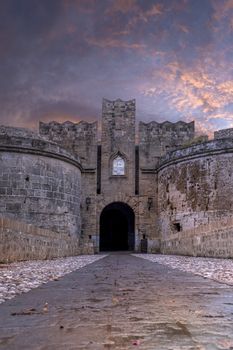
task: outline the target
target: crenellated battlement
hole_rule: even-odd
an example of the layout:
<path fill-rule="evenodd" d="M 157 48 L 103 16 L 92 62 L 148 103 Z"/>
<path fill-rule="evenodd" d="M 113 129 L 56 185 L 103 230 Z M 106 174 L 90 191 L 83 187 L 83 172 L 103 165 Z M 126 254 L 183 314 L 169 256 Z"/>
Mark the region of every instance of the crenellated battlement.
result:
<path fill-rule="evenodd" d="M 194 135 L 194 130 L 195 128 L 194 121 L 188 123 L 183 121 L 174 122 L 174 123 L 169 121 L 165 121 L 161 123 L 154 121 L 149 122 L 147 123 L 140 121 L 139 124 L 139 128 L 148 130 L 157 131 L 162 134 L 164 133 L 174 131 L 172 132 L 181 133 L 186 132 Z"/>
<path fill-rule="evenodd" d="M 134 99 L 127 101 L 123 101 L 119 99 L 112 101 L 103 98 L 102 115 L 102 141 L 103 153 L 107 157 L 105 162 L 113 153 L 119 151 L 127 155 L 133 162 L 133 155 L 135 144 L 135 120 L 136 100 Z"/>
<path fill-rule="evenodd" d="M 227 129 L 219 130 L 214 132 L 214 139 L 232 138 L 233 138 L 233 128 L 229 128 Z"/>
<path fill-rule="evenodd" d="M 97 130 L 97 122 L 93 122 L 91 123 L 84 121 L 79 121 L 78 123 L 74 123 L 69 121 L 66 121 L 62 123 L 59 123 L 55 121 L 52 121 L 48 123 L 40 122 L 39 125 L 39 132 L 41 136 L 45 136 L 48 135 L 53 136 L 53 135 L 61 133 L 61 134 L 65 134 L 68 132 L 75 134 L 74 135 L 80 134 L 84 133 L 83 137 L 87 132 L 91 133 L 95 133 Z"/>
<path fill-rule="evenodd" d="M 36 138 L 36 139 L 40 138 L 40 135 L 36 132 L 33 131 L 29 129 L 17 127 L 12 127 L 8 126 L 0 125 L 0 136 L 5 136 L 3 135 L 10 137 L 12 136 L 17 137 L 21 137 Z"/>
<path fill-rule="evenodd" d="M 112 100 L 103 99 L 102 107 L 103 111 L 103 113 L 109 113 L 124 112 L 131 111 L 135 112 L 136 108 L 136 100 L 134 99 L 126 101 L 120 100 L 122 99 L 118 99 L 111 101 Z"/>
<path fill-rule="evenodd" d="M 96 121 L 91 123 L 85 121 L 81 121 L 77 123 L 67 121 L 63 123 L 53 121 L 48 123 L 40 122 L 39 127 L 39 132 L 42 137 L 57 143 L 63 147 L 67 149 L 75 155 L 79 155 L 83 165 L 87 167 L 96 167 L 96 158 L 97 136 L 97 129 L 98 125 Z"/>
<path fill-rule="evenodd" d="M 194 137 L 195 127 L 194 122 L 188 123 L 181 121 L 174 123 L 167 121 L 160 123 L 153 121 L 148 123 L 140 122 L 139 125 L 139 136 L 140 158 L 140 162 L 142 166 L 152 167 L 158 162 L 159 158 L 165 154 L 169 151 L 180 147 L 186 142 L 192 140 Z"/>

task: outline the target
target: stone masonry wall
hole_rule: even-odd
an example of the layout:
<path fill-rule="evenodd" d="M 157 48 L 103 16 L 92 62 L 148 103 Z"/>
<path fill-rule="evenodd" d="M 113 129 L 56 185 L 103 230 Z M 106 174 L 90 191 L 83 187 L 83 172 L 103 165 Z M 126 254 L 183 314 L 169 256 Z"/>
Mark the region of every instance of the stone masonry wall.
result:
<path fill-rule="evenodd" d="M 160 123 L 154 122 L 147 123 L 139 122 L 139 159 L 140 171 L 139 180 L 140 207 L 139 214 L 141 236 L 145 235 L 148 240 L 148 251 L 155 252 L 159 251 L 159 241 L 160 241 L 158 225 L 158 210 L 157 205 L 158 201 L 157 196 L 157 177 L 154 170 L 159 160 L 169 149 L 173 149 L 178 147 L 194 137 L 194 123 L 188 123 L 182 122 L 174 123 L 168 122 Z M 150 209 L 148 209 L 148 199 L 152 200 L 152 204 Z"/>
<path fill-rule="evenodd" d="M 191 229 L 187 229 L 186 231 L 174 233 L 171 237 L 163 239 L 161 243 L 161 252 L 165 254 L 171 254 L 186 255 L 210 257 L 225 258 L 233 258 L 233 219 L 228 212 L 221 212 L 223 213 L 216 214 L 211 223 L 198 226 Z"/>
<path fill-rule="evenodd" d="M 232 240 L 233 194 L 233 140 L 227 139 L 212 141 L 172 152 L 166 155 L 162 161 L 158 170 L 158 199 L 159 225 L 161 240 L 161 249 L 163 253 L 211 256 L 222 257 L 233 257 Z"/>
<path fill-rule="evenodd" d="M 72 156 L 57 145 L 41 139 L 36 135 L 31 135 L 18 129 L 8 128 L 0 128 L 0 215 L 32 224 L 41 228 L 48 229 L 56 232 L 78 237 L 80 233 L 81 220 L 80 213 L 81 187 L 81 171 L 79 159 Z"/>
<path fill-rule="evenodd" d="M 97 195 L 96 202 L 97 202 L 95 215 L 96 219 L 96 233 L 97 231 L 96 243 L 98 246 L 100 221 L 99 221 L 102 210 L 109 204 L 115 202 L 120 202 L 128 204 L 133 209 L 135 216 L 135 235 L 136 249 L 139 244 L 138 239 L 138 221 L 139 199 L 135 194 L 135 115 L 136 105 L 135 100 L 125 101 L 120 100 L 110 101 L 103 98 L 102 115 L 102 130 L 101 145 L 102 149 L 101 166 L 101 193 Z M 117 154 L 124 158 L 126 166 L 126 170 L 125 175 L 112 175 L 112 163 Z"/>
<path fill-rule="evenodd" d="M 48 140 L 55 142 L 76 156 L 79 156 L 83 167 L 92 168 L 96 168 L 97 144 L 97 122 L 90 123 L 82 121 L 78 123 L 74 123 L 67 121 L 68 122 L 60 123 L 54 122 L 46 123 L 40 122 L 39 127 L 39 131 L 40 135 Z"/>
<path fill-rule="evenodd" d="M 176 123 L 172 123 L 167 121 L 162 123 L 158 123 L 154 121 L 149 123 L 139 122 L 139 138 L 140 160 L 140 166 L 144 168 L 154 168 L 158 161 L 160 157 L 167 153 L 168 151 L 173 150 L 180 147 L 186 142 L 194 138 L 194 122 L 187 123 L 180 121 Z"/>
<path fill-rule="evenodd" d="M 117 101 L 109 101 L 104 99 L 103 102 L 102 131 L 102 148 L 101 177 L 102 191 L 103 195 L 111 197 L 114 193 L 119 191 L 134 195 L 135 189 L 135 181 L 134 183 L 135 170 L 135 100 L 127 101 L 115 100 Z M 126 161 L 126 176 L 112 176 L 112 161 L 114 157 L 119 151 Z"/>
<path fill-rule="evenodd" d="M 36 259 L 49 259 L 61 257 L 72 256 L 84 253 L 85 254 L 89 254 L 93 253 L 93 247 L 89 244 L 80 248 L 79 239 L 75 237 L 70 237 L 66 234 L 57 233 L 50 230 L 42 229 L 34 226 L 30 224 L 26 224 L 19 221 L 13 220 L 8 218 L 0 217 L 0 263 L 7 263 L 15 261 L 31 260 Z"/>
<path fill-rule="evenodd" d="M 214 139 L 232 138 L 233 138 L 233 128 L 228 128 L 230 129 L 217 130 L 219 131 L 214 132 Z"/>
<path fill-rule="evenodd" d="M 148 252 L 154 253 L 159 251 L 159 231 L 157 228 L 158 213 L 157 202 L 157 174 L 154 172 L 147 172 L 141 170 L 139 177 L 139 208 L 138 215 L 140 236 L 141 238 L 146 237 L 148 244 Z M 151 203 L 147 202 L 151 200 Z"/>
<path fill-rule="evenodd" d="M 46 123 L 40 122 L 39 129 L 40 135 L 44 138 L 55 142 L 69 151 L 75 156 L 79 156 L 82 164 L 82 177 L 81 200 L 81 218 L 82 216 L 81 232 L 82 242 L 89 242 L 92 236 L 95 241 L 96 231 L 95 201 L 96 191 L 96 180 L 97 152 L 97 122 L 90 123 L 82 121 L 78 123 L 67 122 L 61 123 L 54 122 Z M 87 211 L 86 198 L 91 198 L 91 202 L 90 209 Z"/>
<path fill-rule="evenodd" d="M 82 222 L 81 233 L 82 241 L 86 243 L 93 242 L 95 246 L 96 251 L 98 251 L 98 245 L 96 242 L 97 237 L 96 235 L 97 231 L 96 224 L 97 219 L 96 216 L 96 173 L 87 172 L 84 174 L 82 174 L 82 199 L 81 210 Z M 87 203 L 87 197 L 90 201 L 90 203 Z"/>

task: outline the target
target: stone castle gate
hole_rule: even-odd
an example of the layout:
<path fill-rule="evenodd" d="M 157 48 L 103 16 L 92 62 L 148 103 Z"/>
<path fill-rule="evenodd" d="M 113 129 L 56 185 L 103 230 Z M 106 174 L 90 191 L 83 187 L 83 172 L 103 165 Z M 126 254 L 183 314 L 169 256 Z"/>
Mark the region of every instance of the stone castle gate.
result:
<path fill-rule="evenodd" d="M 133 251 L 135 248 L 135 215 L 133 210 L 128 204 L 120 202 L 113 202 L 105 207 L 101 213 L 100 220 L 100 251 L 128 250 Z"/>
<path fill-rule="evenodd" d="M 119 100 L 111 101 L 104 99 L 103 103 L 101 127 L 101 141 L 98 137 L 98 124 L 81 121 L 79 123 L 65 122 L 61 124 L 56 122 L 40 123 L 39 134 L 24 129 L 0 126 L 0 254 L 5 261 L 72 255 L 91 251 L 119 250 L 142 251 L 146 246 L 147 252 L 224 257 L 233 257 L 233 129 L 222 130 L 215 133 L 215 138 L 209 141 L 205 138 L 197 141 L 194 137 L 194 122 L 139 123 L 138 132 L 135 131 L 136 105 L 135 100 L 125 101 Z M 143 240 L 146 244 L 143 249 Z"/>

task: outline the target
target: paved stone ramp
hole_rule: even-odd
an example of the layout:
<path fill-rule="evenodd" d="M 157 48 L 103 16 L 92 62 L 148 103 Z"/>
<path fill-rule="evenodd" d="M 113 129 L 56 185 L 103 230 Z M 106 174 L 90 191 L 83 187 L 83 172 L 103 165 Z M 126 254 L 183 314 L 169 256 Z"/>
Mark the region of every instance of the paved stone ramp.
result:
<path fill-rule="evenodd" d="M 19 296 L 0 305 L 0 349 L 15 350 L 23 349 L 38 350 L 110 349 L 175 350 L 233 349 L 233 291 L 232 287 L 177 270 L 126 254 L 119 253 L 110 255 L 96 262 L 70 274 L 57 281 L 50 282 L 25 294 Z"/>

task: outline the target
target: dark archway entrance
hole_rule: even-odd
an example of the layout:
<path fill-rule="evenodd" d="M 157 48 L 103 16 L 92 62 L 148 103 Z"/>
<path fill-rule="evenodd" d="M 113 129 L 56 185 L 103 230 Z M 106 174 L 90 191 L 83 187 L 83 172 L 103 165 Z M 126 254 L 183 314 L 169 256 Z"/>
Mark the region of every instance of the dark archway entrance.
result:
<path fill-rule="evenodd" d="M 105 207 L 102 212 L 100 218 L 100 251 L 134 250 L 135 236 L 134 232 L 135 218 L 134 213 L 131 207 L 124 203 L 120 202 L 113 202 Z"/>

